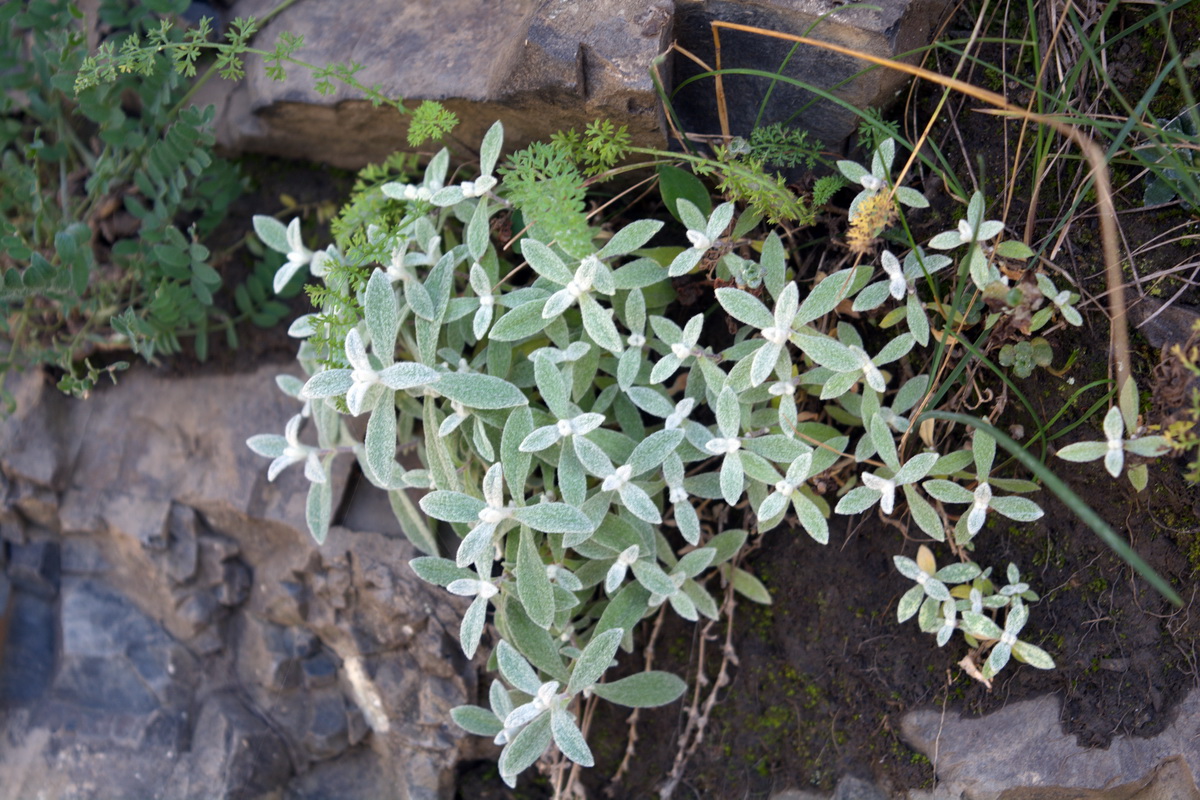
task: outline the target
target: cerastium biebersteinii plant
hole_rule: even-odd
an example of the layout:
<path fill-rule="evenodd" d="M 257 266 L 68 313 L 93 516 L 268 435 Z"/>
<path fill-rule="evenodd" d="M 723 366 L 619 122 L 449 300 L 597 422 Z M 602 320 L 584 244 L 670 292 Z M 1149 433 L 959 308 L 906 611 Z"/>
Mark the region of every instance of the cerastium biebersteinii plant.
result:
<path fill-rule="evenodd" d="M 898 620 L 913 618 L 943 646 L 959 631 L 972 648 L 963 665 L 985 683 L 1012 658 L 1043 668 L 1053 667 L 1051 656 L 1019 637 L 1035 596 L 1011 564 L 1002 588 L 969 555 L 988 516 L 1034 521 L 1043 513 L 1033 501 L 1011 494 L 1038 488 L 1031 482 L 992 476 L 996 441 L 976 431 L 972 448 L 935 453 L 913 417 L 933 389 L 918 357 L 945 326 L 935 278 L 954 261 L 915 247 L 905 254 L 882 253 L 881 269 L 858 262 L 813 281 L 791 274 L 782 240 L 771 232 L 750 248 L 710 250 L 735 222 L 732 202 L 705 214 L 690 202 L 679 202 L 686 229 L 675 229 L 677 246 L 643 250 L 665 223 L 643 218 L 607 234 L 556 218 L 572 248 L 528 236 L 513 243 L 522 261 L 492 239 L 499 214 L 524 210 L 535 230 L 555 230 L 493 178 L 504 137 L 499 123 L 483 139 L 476 179 L 448 184 L 448 153 L 433 156 L 423 176 L 370 189 L 379 217 L 338 229 L 338 245 L 310 252 L 293 227 L 258 217 L 255 224 L 266 244 L 288 255 L 287 272 L 308 268 L 322 283 L 319 312 L 293 324 L 308 382 L 281 377 L 280 387 L 306 404 L 282 435 L 253 437 L 250 447 L 273 460 L 270 474 L 301 462 L 312 485 L 307 515 L 314 538 L 322 542 L 331 516 L 330 463 L 339 453 L 354 453 L 368 481 L 387 491 L 405 534 L 426 555 L 411 562 L 418 576 L 473 600 L 460 628 L 462 649 L 474 656 L 490 619 L 497 634 L 490 661 L 499 671 L 486 707 L 456 708 L 457 723 L 504 746 L 499 771 L 510 785 L 553 744 L 581 766 L 593 763 L 579 723 L 582 698 L 593 695 L 631 707 L 659 706 L 678 699 L 685 685 L 673 675 L 652 671 L 604 682 L 620 651 L 630 652 L 637 623 L 665 603 L 684 619 L 717 618 L 712 568 L 753 596 L 764 597 L 761 585 L 729 563 L 748 536 L 744 531 L 705 531 L 697 505 L 718 500 L 749 511 L 748 522 L 764 532 L 792 517 L 819 544 L 828 542 L 831 513 L 906 516 L 927 536 L 950 547 L 957 561 L 940 569 L 924 546 L 916 560 L 896 556 L 897 570 L 916 583 L 899 603 Z M 933 249 L 962 252 L 956 278 L 983 288 L 1005 280 L 990 262 L 1002 224 L 985 219 L 983 195 L 974 196 L 962 224 L 928 243 Z M 869 171 L 843 162 L 842 172 L 865 187 L 855 210 L 881 220 L 893 215 L 889 169 L 896 144 L 888 140 Z M 710 312 L 677 322 L 666 316 L 673 299 L 670 276 L 708 269 L 724 279 Z M 1110 443 L 1064 450 L 1066 458 L 1150 451 L 1106 429 Z M 456 552 L 445 558 L 423 513 L 461 536 Z M 542 155 L 510 161 L 505 179 L 553 159 Z M 396 462 L 397 449 L 419 451 L 425 469 L 407 469 Z M 904 325 L 883 336 L 866 322 L 886 313 Z M 340 419 L 345 415 L 369 415 L 361 442 Z M 918 191 L 904 187 L 895 198 L 911 208 L 927 205 Z M 512 182 L 527 200 L 536 185 L 526 173 Z M 798 404 L 826 409 L 820 419 L 798 415 Z M 306 420 L 316 429 L 316 445 L 301 441 Z M 835 509 L 824 495 L 830 485 L 842 485 Z M 415 507 L 406 490 L 426 492 Z"/>

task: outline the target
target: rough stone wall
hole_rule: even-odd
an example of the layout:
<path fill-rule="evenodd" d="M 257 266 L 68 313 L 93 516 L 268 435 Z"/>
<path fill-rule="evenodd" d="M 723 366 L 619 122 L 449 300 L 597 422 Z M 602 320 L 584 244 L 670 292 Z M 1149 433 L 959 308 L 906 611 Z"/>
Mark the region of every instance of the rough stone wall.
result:
<path fill-rule="evenodd" d="M 476 672 L 457 649 L 457 602 L 423 583 L 406 566 L 416 551 L 392 530 L 358 531 L 336 526 L 321 549 L 312 544 L 303 522 L 306 483 L 296 468 L 267 483 L 264 463 L 243 444 L 251 434 L 280 431 L 296 405 L 274 388 L 275 366 L 254 373 L 168 380 L 137 369 L 84 403 L 64 397 L 42 375 L 24 375 L 15 384 L 19 412 L 0 426 L 0 609 L 0 731 L 9 746 L 0 758 L 0 797 L 145 798 L 442 798 L 450 796 L 463 734 L 449 721 L 449 709 L 474 698 Z"/>

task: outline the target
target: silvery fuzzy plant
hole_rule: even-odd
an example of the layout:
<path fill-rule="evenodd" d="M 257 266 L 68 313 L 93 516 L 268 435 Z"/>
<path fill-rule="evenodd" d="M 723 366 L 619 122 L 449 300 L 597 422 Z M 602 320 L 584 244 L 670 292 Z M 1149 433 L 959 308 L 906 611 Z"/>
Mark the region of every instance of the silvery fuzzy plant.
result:
<path fill-rule="evenodd" d="M 922 449 L 910 414 L 931 391 L 928 374 L 898 381 L 898 365 L 930 344 L 927 294 L 952 259 L 919 249 L 882 255 L 881 269 L 861 263 L 808 283 L 791 274 L 781 237 L 771 232 L 755 248 L 722 254 L 714 269 L 724 282 L 711 313 L 677 321 L 667 317 L 673 274 L 699 269 L 735 217 L 732 204 L 718 206 L 708 217 L 684 198 L 677 247 L 642 250 L 663 227 L 661 220 L 637 220 L 596 241 L 590 252 L 570 256 L 552 241 L 519 240 L 520 259 L 497 248 L 490 235 L 493 217 L 511 207 L 494 175 L 504 135 L 498 122 L 482 141 L 477 178 L 448 184 L 449 154 L 433 156 L 420 182 L 384 184 L 379 191 L 393 202 L 391 223 L 367 226 L 356 246 L 309 251 L 294 227 L 260 216 L 254 224 L 265 244 L 289 256 L 283 270 L 309 269 L 328 288 L 322 310 L 293 324 L 307 381 L 280 377 L 280 387 L 305 405 L 282 435 L 254 436 L 249 447 L 273 460 L 269 475 L 301 462 L 311 483 L 307 518 L 314 538 L 323 541 L 331 515 L 330 461 L 353 452 L 367 480 L 389 493 L 400 527 L 423 555 L 411 563 L 417 575 L 471 601 L 459 634 L 467 657 L 494 640 L 489 663 L 499 670 L 487 706 L 455 709 L 458 724 L 503 746 L 499 772 L 510 785 L 553 744 L 578 765 L 594 762 L 579 724 L 582 699 L 593 695 L 634 708 L 668 704 L 683 694 L 684 682 L 664 672 L 645 672 L 610 681 L 604 676 L 632 650 L 637 623 L 664 605 L 685 619 L 718 618 L 715 573 L 749 597 L 770 602 L 763 585 L 729 563 L 747 538 L 745 530 L 705 531 L 697 505 L 718 500 L 746 510 L 759 533 L 791 521 L 820 544 L 828 542 L 830 514 L 876 513 L 907 518 L 934 541 L 950 540 L 960 562 L 936 570 L 931 554 L 896 558 L 898 572 L 916 583 L 899 603 L 899 621 L 913 617 L 944 646 L 957 631 L 986 663 L 974 673 L 986 682 L 1012 657 L 1048 669 L 1051 657 L 1018 637 L 1035 596 L 1010 566 L 1008 585 L 999 589 L 966 554 L 990 515 L 1031 522 L 1043 513 L 1033 501 L 1017 496 L 1035 484 L 991 476 L 996 443 L 976 432 L 972 448 L 943 453 Z M 927 243 L 934 249 L 965 251 L 958 275 L 977 284 L 1002 281 L 986 250 L 1004 226 L 983 218 L 983 197 L 974 196 L 963 224 Z M 891 190 L 888 169 L 896 144 L 888 141 L 871 170 L 842 168 L 873 197 Z M 740 325 L 729 347 L 714 351 L 707 332 L 725 325 L 724 314 Z M 865 321 L 886 312 L 903 322 L 883 344 Z M 456 551 L 443 558 L 428 519 L 460 536 Z M 843 487 L 833 506 L 815 486 L 835 473 Z M 834 425 L 798 417 L 798 404 L 820 405 Z M 353 439 L 341 416 L 368 416 L 363 440 Z M 397 450 L 419 451 L 424 469 L 408 469 L 397 462 Z M 906 187 L 898 198 L 912 208 L 925 204 L 919 193 Z M 301 440 L 306 420 L 316 429 L 316 445 Z M 418 509 L 409 499 L 409 489 L 423 490 Z M 858 323 L 836 313 L 853 307 Z M 484 638 L 490 617 L 496 636 Z"/>

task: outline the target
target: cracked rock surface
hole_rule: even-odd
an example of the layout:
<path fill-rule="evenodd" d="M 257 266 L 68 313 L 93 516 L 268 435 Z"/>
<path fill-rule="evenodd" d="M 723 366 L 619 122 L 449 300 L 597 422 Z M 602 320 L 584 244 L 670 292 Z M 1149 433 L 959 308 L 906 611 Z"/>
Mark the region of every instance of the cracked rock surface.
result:
<path fill-rule="evenodd" d="M 137 369 L 84 403 L 66 398 L 38 373 L 11 380 L 19 410 L 0 426 L 0 603 L 8 610 L 0 660 L 0 798 L 257 798 L 441 798 L 450 796 L 464 735 L 449 720 L 449 709 L 474 698 L 476 668 L 458 653 L 456 601 L 417 579 L 406 564 L 417 552 L 391 528 L 382 532 L 334 527 L 324 547 L 316 548 L 303 524 L 306 483 L 296 468 L 267 483 L 264 463 L 243 444 L 253 434 L 281 430 L 295 403 L 276 390 L 273 377 L 284 368 L 268 366 L 247 374 L 165 379 Z M 359 705 L 365 684 L 379 703 L 368 710 Z M 335 477 L 340 493 L 346 465 Z"/>

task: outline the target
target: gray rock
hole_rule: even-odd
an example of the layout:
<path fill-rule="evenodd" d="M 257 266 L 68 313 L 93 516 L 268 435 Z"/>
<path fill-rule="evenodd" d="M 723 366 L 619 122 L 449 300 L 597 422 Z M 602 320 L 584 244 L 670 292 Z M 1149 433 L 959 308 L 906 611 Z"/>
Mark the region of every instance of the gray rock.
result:
<path fill-rule="evenodd" d="M 250 434 L 279 430 L 296 405 L 279 397 L 270 367 L 249 375 L 163 381 L 136 369 L 85 403 L 48 401 L 25 415 L 26 429 L 0 424 L 0 470 L 5 508 L 2 535 L 16 555 L 2 573 L 21 576 L 13 593 L 13 610 L 0 669 L 0 700 L 16 713 L 0 716 L 0 734 L 25 760 L 0 759 L 0 786 L 63 787 L 60 796 L 178 798 L 283 796 L 297 772 L 351 760 L 364 778 L 362 797 L 448 797 L 463 736 L 448 720 L 448 709 L 474 698 L 474 667 L 457 653 L 456 628 L 466 603 L 418 580 L 406 563 L 418 554 L 404 539 L 335 527 L 320 549 L 302 529 L 305 482 L 297 469 L 267 484 L 264 461 L 244 447 Z M 28 452 L 47 445 L 23 434 L 24 429 L 50 436 L 85 425 L 89 435 L 65 444 L 75 448 L 36 475 L 62 481 L 54 487 L 33 483 L 16 467 L 40 463 Z M 378 707 L 356 696 L 344 669 L 347 657 L 361 665 L 356 678 L 379 697 Z M 54 762 L 54 781 L 36 765 Z"/>
<path fill-rule="evenodd" d="M 378 85 L 388 96 L 406 98 L 411 106 L 422 99 L 442 100 L 462 120 L 455 137 L 473 149 L 496 118 L 504 121 L 509 147 L 521 146 L 561 128 L 581 128 L 596 117 L 609 117 L 618 125 L 627 125 L 637 143 L 661 145 L 663 137 L 655 92 L 647 70 L 653 58 L 664 49 L 671 30 L 671 0 L 609 0 L 567 4 L 558 0 L 411 0 L 402 4 L 380 4 L 372 0 L 311 0 L 289 8 L 265 25 L 258 38 L 274 42 L 283 31 L 305 36 L 305 46 L 297 55 L 314 64 L 354 61 L 365 65 L 357 77 L 366 86 Z M 310 73 L 293 67 L 284 82 L 267 78 L 261 58 L 247 59 L 247 77 L 233 89 L 211 81 L 196 99 L 218 104 L 217 139 L 225 148 L 317 160 L 352 169 L 379 160 L 406 146 L 407 119 L 392 109 L 376 108 L 341 86 L 325 97 L 317 93 Z M 239 0 L 230 14 L 261 16 L 275 6 L 273 0 Z"/>
<path fill-rule="evenodd" d="M 925 45 L 949 4 L 944 0 L 884 0 L 867 8 L 839 8 L 827 0 L 592 0 L 586 3 L 543 0 L 413 0 L 396 8 L 365 0 L 313 0 L 285 10 L 265 26 L 259 37 L 270 42 L 286 31 L 306 38 L 300 56 L 317 65 L 351 61 L 364 65 L 358 79 L 412 105 L 427 98 L 441 101 L 462 120 L 454 135 L 461 150 L 470 153 L 493 120 L 503 120 L 510 149 L 564 128 L 580 129 L 599 116 L 628 127 L 636 145 L 663 146 L 666 132 L 649 68 L 672 38 L 710 64 L 715 64 L 711 21 L 719 19 L 787 33 L 804 33 L 886 58 Z M 247 77 L 233 88 L 212 81 L 199 92 L 198 102 L 218 105 L 217 134 L 220 145 L 235 152 L 254 151 L 356 168 L 406 147 L 407 119 L 391 109 L 374 107 L 344 86 L 322 97 L 308 71 L 292 68 L 285 81 L 271 81 L 257 56 L 247 60 Z M 785 65 L 782 75 L 824 89 L 861 108 L 889 104 L 908 79 L 901 73 L 879 68 L 861 75 L 867 63 L 804 45 Z M 777 82 L 762 122 L 784 121 L 809 131 L 835 148 L 858 126 L 855 114 L 805 89 Z M 785 64 L 792 42 L 726 30 L 722 35 L 722 67 L 770 70 Z M 770 86 L 768 79 L 729 75 L 724 82 L 733 134 L 748 133 Z M 673 103 L 688 131 L 717 133 L 717 112 L 712 79 L 684 86 Z M 663 79 L 678 85 L 701 70 L 694 62 L 677 55 L 662 71 Z M 262 16 L 273 0 L 239 0 L 230 14 Z"/>
<path fill-rule="evenodd" d="M 12 546 L 8 569 L 8 575 L 16 587 L 49 600 L 54 598 L 58 593 L 61 570 L 60 548 L 57 542 L 41 540 L 26 544 Z"/>
<path fill-rule="evenodd" d="M 888 794 L 872 782 L 855 776 L 847 775 L 838 780 L 832 800 L 888 800 Z"/>
<path fill-rule="evenodd" d="M 90 656 L 71 656 L 65 658 L 56 675 L 54 686 L 55 697 L 60 701 L 89 710 L 113 712 L 132 715 L 146 715 L 158 709 L 158 701 L 132 670 L 124 659 Z"/>
<path fill-rule="evenodd" d="M 112 569 L 112 564 L 105 556 L 102 546 L 94 537 L 88 536 L 63 537 L 61 544 L 61 568 L 63 573 L 74 575 L 101 575 L 108 572 Z"/>
<path fill-rule="evenodd" d="M 303 661 L 302 666 L 304 686 L 309 689 L 315 689 L 324 688 L 336 684 L 338 665 L 327 652 L 321 651 Z"/>
<path fill-rule="evenodd" d="M 242 620 L 242 632 L 237 648 L 238 673 L 244 684 L 263 687 L 273 693 L 299 688 L 303 675 L 294 645 L 295 629 L 282 627 L 247 614 Z"/>
<path fill-rule="evenodd" d="M 7 708 L 23 707 L 35 704 L 43 697 L 53 678 L 57 654 L 57 616 L 54 604 L 42 597 L 14 591 L 7 597 L 4 612 L 6 635 L 0 638 L 4 645 L 0 658 L 0 705 Z"/>
<path fill-rule="evenodd" d="M 404 800 L 404 794 L 369 751 L 359 749 L 350 751 L 340 758 L 315 764 L 312 768 L 289 783 L 283 800 L 326 800 L 337 797 L 341 800 Z"/>
<path fill-rule="evenodd" d="M 190 639 L 216 622 L 219 604 L 213 591 L 208 589 L 194 591 L 184 596 L 176 609 L 175 619 L 182 625 L 177 625 L 177 630 L 182 632 L 184 638 Z"/>
<path fill-rule="evenodd" d="M 887 58 L 928 44 L 939 20 L 951 5 L 943 0 L 881 0 L 863 8 L 840 8 L 828 0 L 797 0 L 773 2 L 762 0 L 709 0 L 709 2 L 678 2 L 674 34 L 681 45 L 713 67 L 717 64 L 711 22 L 718 20 L 789 34 L 804 35 Z M 872 65 L 858 59 L 802 44 L 789 59 L 794 42 L 753 33 L 725 29 L 720 32 L 722 69 L 780 70 L 783 76 L 827 90 L 856 108 L 889 105 L 909 78 L 895 70 L 879 69 L 854 77 Z M 765 103 L 761 124 L 779 122 L 804 129 L 836 150 L 857 127 L 858 115 L 801 87 L 756 76 L 728 75 L 722 79 L 732 134 L 747 136 Z M 720 133 L 714 82 L 711 78 L 690 83 L 676 94 L 673 103 L 686 130 L 704 133 Z M 697 64 L 677 55 L 674 61 L 675 85 L 702 71 Z"/>
<path fill-rule="evenodd" d="M 1061 701 L 1054 695 L 1015 703 L 986 717 L 965 719 L 956 714 L 946 714 L 944 721 L 940 710 L 911 712 L 902 719 L 901 733 L 910 746 L 933 760 L 938 779 L 949 794 L 975 800 L 1014 800 L 1035 795 L 1012 794 L 1024 789 L 1055 790 L 1060 794 L 1045 794 L 1038 797 L 1092 797 L 1086 791 L 1110 788 L 1145 778 L 1147 782 L 1167 759 L 1181 755 L 1185 767 L 1200 765 L 1200 690 L 1193 690 L 1177 707 L 1175 721 L 1154 738 L 1117 737 L 1105 750 L 1079 747 L 1060 725 Z M 1167 796 L 1195 797 L 1197 790 L 1190 774 L 1174 770 L 1178 779 Z"/>
<path fill-rule="evenodd" d="M 239 559 L 231 559 L 223 563 L 222 574 L 222 580 L 217 589 L 217 599 L 223 606 L 230 607 L 237 606 L 245 602 L 249 595 L 252 582 L 252 573 L 249 567 Z"/>
<path fill-rule="evenodd" d="M 321 761 L 337 756 L 349 747 L 346 709 L 340 693 L 328 693 L 307 704 L 308 714 L 303 739 L 303 745 L 309 758 L 315 761 Z"/>
<path fill-rule="evenodd" d="M 199 522 L 193 508 L 179 504 L 173 504 L 170 509 L 167 526 L 167 537 L 166 574 L 173 582 L 181 584 L 191 579 L 196 573 L 198 562 L 198 546 Z"/>
<path fill-rule="evenodd" d="M 829 795 L 826 793 L 813 792 L 808 790 L 788 789 L 772 794 L 769 800 L 829 800 Z"/>
<path fill-rule="evenodd" d="M 181 796 L 193 800 L 249 800 L 267 795 L 286 783 L 293 770 L 284 742 L 263 720 L 246 708 L 238 698 L 228 693 L 221 693 L 209 698 L 201 709 L 193 737 L 193 756 L 180 780 Z"/>

